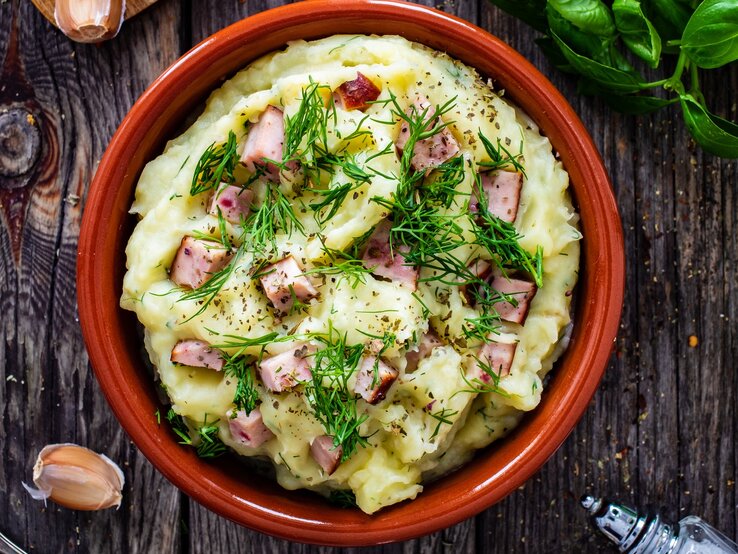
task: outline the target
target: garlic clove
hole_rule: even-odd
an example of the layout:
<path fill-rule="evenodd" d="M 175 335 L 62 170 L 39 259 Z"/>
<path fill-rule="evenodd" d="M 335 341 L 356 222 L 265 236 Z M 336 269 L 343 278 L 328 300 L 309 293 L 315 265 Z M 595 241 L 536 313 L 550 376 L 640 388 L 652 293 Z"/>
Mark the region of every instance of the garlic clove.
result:
<path fill-rule="evenodd" d="M 123 473 L 117 465 L 104 455 L 96 453 L 86 448 L 73 444 L 51 444 L 41 450 L 34 466 L 33 479 L 36 490 L 23 483 L 24 486 L 34 499 L 43 500 L 49 499 L 65 507 L 77 510 L 98 510 L 120 505 L 122 500 L 121 491 L 125 481 Z"/>
<path fill-rule="evenodd" d="M 57 26 L 70 38 L 79 42 L 92 43 L 104 41 L 117 35 L 125 15 L 125 0 L 56 0 L 55 7 L 55 18 Z"/>

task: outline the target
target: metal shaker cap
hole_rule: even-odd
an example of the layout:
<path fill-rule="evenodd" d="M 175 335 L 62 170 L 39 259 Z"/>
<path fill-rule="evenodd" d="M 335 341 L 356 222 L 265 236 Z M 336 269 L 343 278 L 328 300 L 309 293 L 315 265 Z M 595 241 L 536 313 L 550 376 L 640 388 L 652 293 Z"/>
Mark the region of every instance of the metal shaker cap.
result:
<path fill-rule="evenodd" d="M 640 516 L 633 508 L 609 502 L 604 499 L 585 496 L 580 500 L 582 506 L 588 511 L 593 525 L 618 546 L 621 552 L 625 552 L 636 544 L 646 525 L 646 517 Z"/>

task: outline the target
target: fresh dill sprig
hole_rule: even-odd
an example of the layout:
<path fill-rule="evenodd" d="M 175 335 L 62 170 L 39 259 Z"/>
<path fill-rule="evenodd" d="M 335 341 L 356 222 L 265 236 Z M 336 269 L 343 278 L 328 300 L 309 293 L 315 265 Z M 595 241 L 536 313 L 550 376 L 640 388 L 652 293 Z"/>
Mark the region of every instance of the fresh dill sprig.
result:
<path fill-rule="evenodd" d="M 365 265 L 353 245 L 348 251 L 343 251 L 327 247 L 324 243 L 321 249 L 328 256 L 328 263 L 317 265 L 311 269 L 303 273 L 307 274 L 338 275 L 338 283 L 344 279 L 350 282 L 351 289 L 355 289 L 358 285 L 366 283 L 366 277 L 372 272 Z M 356 240 L 362 240 L 363 236 Z"/>
<path fill-rule="evenodd" d="M 255 359 L 251 356 L 246 356 L 242 355 L 234 356 L 225 355 L 226 360 L 223 369 L 223 374 L 236 380 L 236 389 L 234 394 L 233 403 L 238 411 L 245 411 L 247 416 L 254 410 L 260 398 L 258 388 L 257 390 L 252 366 Z"/>
<path fill-rule="evenodd" d="M 313 192 L 322 198 L 320 201 L 309 204 L 309 207 L 315 212 L 314 217 L 317 223 L 322 226 L 336 215 L 349 193 L 360 187 L 364 183 L 357 181 L 337 185 L 327 189 L 314 189 Z M 324 212 L 324 208 L 330 208 Z"/>
<path fill-rule="evenodd" d="M 364 350 L 363 344 L 347 345 L 346 334 L 341 334 L 329 324 L 328 333 L 317 333 L 310 336 L 323 346 L 314 354 L 313 377 L 305 386 L 305 395 L 316 419 L 322 424 L 327 434 L 332 436 L 336 447 L 341 446 L 343 450 L 341 461 L 350 458 L 359 446 L 367 446 L 367 437 L 362 436 L 359 431 L 359 427 L 368 418 L 366 414 L 359 416 L 357 412 L 357 395 L 348 387 L 348 380 L 357 369 Z"/>
<path fill-rule="evenodd" d="M 197 455 L 203 458 L 212 458 L 217 457 L 225 453 L 227 449 L 225 445 L 221 440 L 219 436 L 218 419 L 208 424 L 208 416 L 206 414 L 201 426 L 198 427 L 196 431 L 199 439 L 197 442 L 192 438 L 190 428 L 183 417 L 170 408 L 166 414 L 166 418 L 175 434 L 180 438 L 179 444 L 195 447 Z"/>
<path fill-rule="evenodd" d="M 458 390 L 452 395 L 452 399 L 457 394 L 463 393 L 476 394 L 494 393 L 507 398 L 511 397 L 508 393 L 499 388 L 500 377 L 490 365 L 481 361 L 478 357 L 474 356 L 475 359 L 482 371 L 491 378 L 489 382 L 485 382 L 481 378 L 477 377 L 469 380 L 462 367 L 460 371 L 463 379 L 470 388 Z"/>
<path fill-rule="evenodd" d="M 437 420 L 437 424 L 430 438 L 431 441 L 439 434 L 440 428 L 442 424 L 452 425 L 454 423 L 450 418 L 458 414 L 458 411 L 454 411 L 448 408 L 444 408 L 435 412 L 426 411 L 431 417 Z"/>
<path fill-rule="evenodd" d="M 337 489 L 330 492 L 327 500 L 332 504 L 342 508 L 354 508 L 357 506 L 354 491 L 347 489 Z"/>
<path fill-rule="evenodd" d="M 266 183 L 266 192 L 264 200 L 259 208 L 254 212 L 243 222 L 242 227 L 246 235 L 244 241 L 245 249 L 256 254 L 263 255 L 269 246 L 276 251 L 276 235 L 280 230 L 291 236 L 295 230 L 304 235 L 304 227 L 297 216 L 293 203 L 284 193 L 279 186 L 272 183 Z"/>
<path fill-rule="evenodd" d="M 183 417 L 177 414 L 171 407 L 166 414 L 166 418 L 175 434 L 177 434 L 180 439 L 180 444 L 189 445 L 193 444 L 190 435 L 190 430 Z"/>
<path fill-rule="evenodd" d="M 514 269 L 525 271 L 533 277 L 537 286 L 543 286 L 543 257 L 542 248 L 538 246 L 535 254 L 531 254 L 520 245 L 519 241 L 520 237 L 514 225 L 500 219 L 489 211 L 488 200 L 487 196 L 483 189 L 478 173 L 473 184 L 475 194 L 478 199 L 478 210 L 477 214 L 469 213 L 471 229 L 475 237 L 475 243 L 482 247 L 501 270 Z"/>
<path fill-rule="evenodd" d="M 285 118 L 285 132 L 282 165 L 297 161 L 306 170 L 316 167 L 316 162 L 325 156 L 327 152 L 328 136 L 328 125 L 330 120 L 336 121 L 336 114 L 335 105 L 330 101 L 326 107 L 325 97 L 330 94 L 330 87 L 311 80 L 308 86 L 303 89 L 298 108 L 294 114 Z"/>
<path fill-rule="evenodd" d="M 223 182 L 232 183 L 234 179 L 233 172 L 236 166 L 237 154 L 237 146 L 236 135 L 230 130 L 226 143 L 212 143 L 204 152 L 197 163 L 190 190 L 190 195 L 194 196 L 208 190 L 215 189 Z"/>
<path fill-rule="evenodd" d="M 202 425 L 197 428 L 199 439 L 199 443 L 196 447 L 196 452 L 199 457 L 204 458 L 214 458 L 223 455 L 227 450 L 226 446 L 219 437 L 219 428 L 217 423 L 221 420 L 217 419 L 209 424 L 207 423 L 208 415 L 206 413 Z"/>
<path fill-rule="evenodd" d="M 497 139 L 497 144 L 496 146 L 479 130 L 478 135 L 491 161 L 483 161 L 478 163 L 479 166 L 491 170 L 512 168 L 513 170 L 521 173 L 526 176 L 524 167 L 521 162 L 523 146 L 522 140 L 520 144 L 519 153 L 514 155 L 503 145 L 499 137 Z"/>
<path fill-rule="evenodd" d="M 465 178 L 464 158 L 460 156 L 451 159 L 435 169 L 429 177 L 413 168 L 412 160 L 416 142 L 432 137 L 451 123 L 443 121 L 442 116 L 455 107 L 455 98 L 434 108 L 430 106 L 420 110 L 414 105 L 407 111 L 402 109 L 395 95 L 390 92 L 389 99 L 382 101 L 391 105 L 392 120 L 378 122 L 395 125 L 397 117 L 408 127 L 407 140 L 401 156 L 399 174 L 394 176 L 398 184 L 391 198 L 375 197 L 371 199 L 391 211 L 393 224 L 390 233 L 390 244 L 393 251 L 402 246 L 408 247 L 403 255 L 408 265 L 423 267 L 436 264 L 437 259 L 464 244 L 463 230 L 458 223 L 459 215 L 442 213 L 441 208 L 450 208 L 459 192 L 455 189 Z"/>
<path fill-rule="evenodd" d="M 297 339 L 297 337 L 292 335 L 285 336 L 281 336 L 275 331 L 256 337 L 246 337 L 229 334 L 220 334 L 213 330 L 206 328 L 206 330 L 212 334 L 227 339 L 217 344 L 212 345 L 213 348 L 222 349 L 238 349 L 233 355 L 235 357 L 242 355 L 247 349 L 255 347 L 264 347 L 269 344 L 279 342 L 289 342 Z"/>

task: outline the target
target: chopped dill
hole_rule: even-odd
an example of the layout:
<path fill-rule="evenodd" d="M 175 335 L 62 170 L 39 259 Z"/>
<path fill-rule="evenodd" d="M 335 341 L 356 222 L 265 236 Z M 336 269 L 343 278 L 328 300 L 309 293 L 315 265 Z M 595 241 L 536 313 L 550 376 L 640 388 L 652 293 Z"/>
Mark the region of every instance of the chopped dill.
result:
<path fill-rule="evenodd" d="M 190 430 L 183 417 L 177 414 L 171 407 L 166 414 L 166 418 L 175 434 L 177 434 L 180 439 L 180 444 L 187 445 L 192 445 L 192 440 L 190 436 Z"/>
<path fill-rule="evenodd" d="M 222 182 L 232 183 L 234 179 L 233 172 L 236 166 L 237 154 L 236 150 L 237 146 L 236 135 L 231 130 L 225 143 L 212 143 L 204 152 L 198 162 L 193 177 L 189 195 L 193 196 L 212 189 L 216 189 Z"/>
<path fill-rule="evenodd" d="M 356 251 L 343 251 L 330 248 L 324 245 L 321 250 L 328 256 L 328 263 L 324 264 L 319 264 L 309 270 L 305 271 L 305 274 L 337 275 L 339 284 L 343 280 L 349 281 L 351 288 L 355 289 L 358 285 L 366 283 L 366 276 L 370 274 L 371 270 L 366 267 L 361 258 L 358 257 Z"/>
<path fill-rule="evenodd" d="M 453 411 L 448 408 L 443 408 L 443 409 L 432 412 L 427 411 L 428 415 L 437 420 L 437 424 L 430 438 L 431 441 L 439 434 L 440 428 L 442 424 L 452 425 L 454 423 L 450 418 L 458 414 L 458 411 Z"/>
<path fill-rule="evenodd" d="M 347 489 L 336 489 L 329 492 L 328 500 L 330 503 L 342 508 L 353 508 L 357 506 L 354 491 Z"/>
<path fill-rule="evenodd" d="M 232 355 L 235 357 L 242 355 L 248 348 L 259 347 L 264 347 L 269 344 L 277 342 L 288 342 L 298 338 L 294 336 L 280 336 L 279 333 L 273 331 L 264 335 L 252 338 L 228 334 L 221 335 L 213 330 L 205 328 L 207 331 L 213 334 L 227 339 L 220 343 L 211 345 L 213 348 L 224 349 L 224 348 L 233 349 L 239 349 Z"/>
<path fill-rule="evenodd" d="M 461 368 L 462 377 L 469 388 L 456 391 L 452 396 L 461 393 L 479 394 L 492 393 L 508 398 L 510 395 L 501 389 L 499 387 L 500 376 L 490 365 L 481 361 L 478 357 L 474 356 L 477 363 L 484 373 L 490 377 L 490 381 L 486 382 L 479 378 L 469 379 L 464 372 L 463 368 Z"/>
<path fill-rule="evenodd" d="M 305 395 L 316 419 L 322 424 L 327 434 L 332 436 L 336 447 L 341 446 L 343 450 L 341 461 L 345 461 L 352 456 L 359 446 L 367 446 L 367 437 L 362 436 L 359 431 L 359 427 L 368 418 L 366 414 L 359 416 L 357 412 L 357 395 L 348 387 L 348 380 L 358 368 L 364 349 L 363 344 L 351 345 L 346 344 L 346 334 L 341 334 L 330 325 L 328 332 L 310 335 L 323 346 L 314 355 L 313 379 L 305 385 Z"/>
<path fill-rule="evenodd" d="M 236 380 L 236 389 L 234 394 L 233 403 L 238 411 L 244 411 L 248 416 L 255 408 L 260 398 L 258 389 L 257 389 L 253 371 L 253 367 L 254 358 L 250 356 L 239 355 L 235 356 L 224 355 L 226 360 L 223 369 L 223 374 Z"/>
<path fill-rule="evenodd" d="M 245 236 L 244 247 L 248 251 L 258 254 L 263 255 L 270 246 L 272 250 L 276 250 L 276 235 L 280 230 L 291 236 L 294 229 L 304 235 L 304 228 L 297 216 L 292 202 L 284 193 L 279 186 L 272 183 L 266 183 L 266 194 L 261 206 L 246 219 L 242 224 Z"/>
<path fill-rule="evenodd" d="M 519 240 L 521 238 L 513 224 L 504 221 L 489 212 L 488 199 L 482 188 L 481 179 L 477 174 L 473 187 L 478 201 L 478 214 L 469 213 L 469 218 L 475 238 L 475 243 L 484 248 L 491 258 L 502 270 L 511 269 L 522 270 L 530 274 L 539 288 L 543 283 L 543 261 L 542 248 L 538 246 L 535 254 L 531 254 L 520 245 Z"/>
<path fill-rule="evenodd" d="M 219 428 L 217 423 L 221 420 L 217 419 L 208 425 L 207 420 L 208 416 L 206 413 L 204 420 L 201 426 L 197 430 L 200 441 L 196 448 L 197 455 L 202 458 L 214 458 L 223 455 L 228 449 L 219 437 Z"/>
<path fill-rule="evenodd" d="M 498 136 L 496 146 L 479 130 L 478 135 L 491 161 L 483 161 L 478 163 L 479 166 L 491 170 L 512 168 L 513 170 L 521 173 L 526 176 L 524 168 L 521 162 L 523 145 L 521 141 L 518 155 L 513 155 L 503 144 Z"/>

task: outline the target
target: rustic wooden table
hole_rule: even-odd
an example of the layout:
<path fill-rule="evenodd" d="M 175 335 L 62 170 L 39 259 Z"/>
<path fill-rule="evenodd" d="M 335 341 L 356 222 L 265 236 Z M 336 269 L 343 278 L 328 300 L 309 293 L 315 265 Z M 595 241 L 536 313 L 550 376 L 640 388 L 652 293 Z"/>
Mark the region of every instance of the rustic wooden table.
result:
<path fill-rule="evenodd" d="M 329 549 L 290 543 L 251 532 L 210 513 L 171 486 L 134 447 L 110 411 L 90 370 L 77 319 L 75 288 L 76 245 L 87 186 L 110 137 L 129 108 L 146 86 L 183 52 L 209 34 L 247 15 L 280 4 L 280 0 L 163 0 L 125 24 L 118 38 L 99 47 L 71 43 L 24 0 L 1 0 L 0 5 L 0 239 L 0 408 L 0 530 L 30 552 L 333 552 Z M 523 53 L 563 91 L 590 130 L 610 172 L 623 219 L 628 265 L 626 299 L 617 350 L 593 403 L 564 446 L 523 488 L 481 515 L 432 536 L 371 550 L 386 553 L 576 552 L 603 549 L 588 528 L 575 502 L 586 490 L 664 507 L 669 517 L 699 513 L 732 536 L 738 534 L 736 412 L 738 388 L 738 164 L 705 155 L 685 138 L 684 125 L 674 109 L 638 119 L 615 114 L 596 99 L 579 97 L 573 81 L 552 69 L 533 42 L 534 32 L 484 1 L 457 1 L 437 6 L 485 27 Z M 20 485 L 30 479 L 34 459 L 43 444 L 74 441 L 106 453 L 122 465 L 128 481 L 121 510 L 84 514 L 33 502 Z M 710 73 L 703 88 L 714 112 L 737 120 L 738 67 Z"/>

